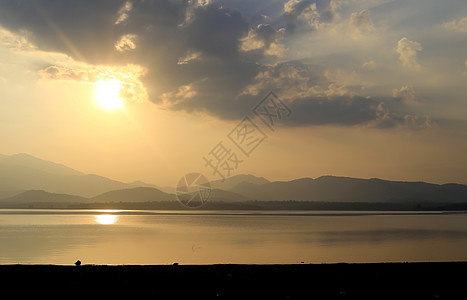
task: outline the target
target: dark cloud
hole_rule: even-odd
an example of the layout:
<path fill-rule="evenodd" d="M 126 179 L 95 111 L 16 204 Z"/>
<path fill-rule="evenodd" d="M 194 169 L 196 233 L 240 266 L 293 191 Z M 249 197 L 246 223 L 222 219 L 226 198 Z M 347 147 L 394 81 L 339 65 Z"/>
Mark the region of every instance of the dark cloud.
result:
<path fill-rule="evenodd" d="M 284 20 L 285 24 L 284 28 L 287 35 L 293 35 L 298 33 L 296 32 L 304 32 L 317 30 L 324 24 L 329 23 L 338 18 L 339 15 L 336 10 L 341 6 L 342 2 L 341 0 L 289 0 L 284 3 L 284 11 L 282 16 Z"/>
<path fill-rule="evenodd" d="M 255 27 L 251 28 L 248 33 L 248 36 L 242 39 L 241 49 L 250 61 L 257 61 L 261 62 L 265 58 L 273 57 L 274 58 L 281 57 L 285 51 L 285 47 L 282 43 L 284 36 L 285 30 L 282 28 L 276 31 L 270 24 L 260 24 Z"/>
<path fill-rule="evenodd" d="M 1 25 L 15 32 L 25 30 L 32 33 L 30 37 L 31 41 L 42 50 L 67 53 L 78 59 L 96 63 L 106 61 L 107 54 L 112 52 L 113 44 L 119 35 L 118 29 L 113 26 L 120 6 L 125 2 L 108 0 L 98 1 L 75 1 L 69 0 L 59 1 L 55 0 L 41 1 L 21 1 L 7 0 L 0 3 L 0 20 Z"/>
<path fill-rule="evenodd" d="M 222 9 L 214 5 L 208 5 L 204 7 L 198 7 L 194 13 L 194 20 L 183 29 L 187 41 L 186 45 L 202 52 L 210 57 L 216 57 L 225 60 L 234 60 L 238 59 L 240 41 L 239 40 L 247 34 L 249 28 L 248 23 L 244 20 L 239 12 Z"/>
<path fill-rule="evenodd" d="M 171 98 L 170 108 L 178 110 L 199 111 L 209 110 L 209 113 L 221 119 L 238 120 L 251 113 L 253 108 L 273 89 L 293 112 L 293 116 L 280 121 L 281 125 L 290 126 L 328 125 L 353 126 L 365 126 L 383 129 L 402 127 L 414 129 L 422 129 L 430 127 L 434 124 L 429 118 L 418 116 L 406 110 L 404 103 L 399 98 L 389 97 L 362 97 L 338 87 L 324 75 L 324 68 L 299 62 L 290 62 L 268 67 L 261 67 L 257 76 L 253 79 L 245 80 L 244 84 L 239 84 L 238 88 L 250 82 L 239 96 L 236 89 L 223 94 L 224 89 L 212 88 L 221 85 L 206 79 L 192 85 Z M 204 91 L 201 93 L 193 93 L 193 91 Z M 253 70 L 250 74 L 254 74 L 257 70 Z"/>
<path fill-rule="evenodd" d="M 286 23 L 285 28 L 287 34 L 294 34 L 298 27 L 313 29 L 315 29 L 319 22 L 319 15 L 317 9 L 316 3 L 310 0 L 288 0 L 284 5 L 284 12 L 283 17 Z"/>
<path fill-rule="evenodd" d="M 335 124 L 344 126 L 367 125 L 382 128 L 389 128 L 410 123 L 416 127 L 422 123 L 422 119 L 400 111 L 403 103 L 392 98 L 380 99 L 359 96 L 334 82 L 326 76 L 324 68 L 301 62 L 291 62 L 273 65 L 262 64 L 261 60 L 273 46 L 278 47 L 284 30 L 292 34 L 301 24 L 310 28 L 318 26 L 320 22 L 318 8 L 325 4 L 304 0 L 294 0 L 286 2 L 282 15 L 285 20 L 285 29 L 275 28 L 267 24 L 249 24 L 239 11 L 224 8 L 218 4 L 184 0 L 133 1 L 113 0 L 96 1 L 92 0 L 50 0 L 22 1 L 6 0 L 0 2 L 0 25 L 14 32 L 25 30 L 31 33 L 30 39 L 39 49 L 66 53 L 78 61 L 99 65 L 105 64 L 114 65 L 136 64 L 146 68 L 145 75 L 141 79 L 149 95 L 150 100 L 169 109 L 191 111 L 203 111 L 223 119 L 242 119 L 262 97 L 272 90 L 283 96 L 294 112 L 293 117 L 287 120 L 286 124 L 295 126 Z M 48 79 L 63 78 L 82 80 L 83 76 L 90 76 L 89 70 L 80 71 L 46 65 L 42 72 Z M 253 55 L 242 48 L 242 44 L 249 36 L 261 44 Z M 333 19 L 336 7 L 330 7 L 332 2 L 326 2 L 329 12 L 327 18 Z"/>
<path fill-rule="evenodd" d="M 276 41 L 277 37 L 277 32 L 273 27 L 268 24 L 259 24 L 255 30 L 255 33 L 260 40 L 265 44 L 265 48 L 269 48 L 269 47 L 272 43 Z"/>
<path fill-rule="evenodd" d="M 348 126 L 363 125 L 371 127 L 384 129 L 398 127 L 404 127 L 414 129 L 423 129 L 433 126 L 433 122 L 428 118 L 410 114 L 404 114 L 388 109 L 386 102 L 391 106 L 395 106 L 391 99 L 379 99 L 355 96 L 339 96 L 326 98 L 321 97 L 313 98 L 302 98 L 294 100 L 290 105 L 294 113 L 294 117 L 290 119 L 289 124 L 293 126 L 314 125 L 339 125 Z"/>
<path fill-rule="evenodd" d="M 361 97 L 338 96 L 330 98 L 326 97 L 304 98 L 295 99 L 291 104 L 291 107 L 294 112 L 294 118 L 290 121 L 297 125 L 313 124 L 318 125 L 332 124 L 347 125 L 352 125 L 367 124 L 376 121 L 381 118 L 382 111 L 378 107 L 379 103 L 373 99 L 369 99 Z"/>

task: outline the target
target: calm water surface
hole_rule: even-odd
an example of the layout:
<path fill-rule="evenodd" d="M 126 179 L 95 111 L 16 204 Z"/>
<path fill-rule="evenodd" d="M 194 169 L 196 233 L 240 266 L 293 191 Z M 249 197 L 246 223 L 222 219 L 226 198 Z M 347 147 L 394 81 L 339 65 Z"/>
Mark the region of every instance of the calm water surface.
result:
<path fill-rule="evenodd" d="M 467 213 L 419 212 L 384 212 L 294 211 L 122 211 L 96 210 L 6 210 L 0 210 L 0 264 L 22 263 L 47 264 L 72 264 L 78 259 L 87 264 L 169 264 L 176 262 L 183 264 L 245 263 L 262 264 L 289 263 L 421 261 L 448 261 L 467 260 Z"/>

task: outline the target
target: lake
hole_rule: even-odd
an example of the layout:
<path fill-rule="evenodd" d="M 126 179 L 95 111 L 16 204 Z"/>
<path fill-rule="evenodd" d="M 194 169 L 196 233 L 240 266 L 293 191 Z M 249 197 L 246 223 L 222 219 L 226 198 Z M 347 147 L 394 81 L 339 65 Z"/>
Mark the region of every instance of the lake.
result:
<path fill-rule="evenodd" d="M 171 264 L 175 262 L 182 264 L 223 264 L 230 263 L 253 264 L 324 263 L 348 262 L 452 261 L 467 260 L 467 213 L 419 212 L 367 212 L 345 211 L 140 211 L 118 210 L 24 210 L 2 209 L 0 213 L 0 264 L 72 264 L 79 259 L 85 264 Z"/>

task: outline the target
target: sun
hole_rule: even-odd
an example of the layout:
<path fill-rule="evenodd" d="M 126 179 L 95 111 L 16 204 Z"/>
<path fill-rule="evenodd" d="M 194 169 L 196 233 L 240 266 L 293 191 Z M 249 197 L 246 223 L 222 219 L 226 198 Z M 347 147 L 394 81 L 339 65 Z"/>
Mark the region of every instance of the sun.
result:
<path fill-rule="evenodd" d="M 108 80 L 101 79 L 96 82 L 95 99 L 99 106 L 106 110 L 114 110 L 123 108 L 123 100 L 120 96 L 119 93 L 123 86 L 120 81 L 116 79 L 112 79 Z"/>

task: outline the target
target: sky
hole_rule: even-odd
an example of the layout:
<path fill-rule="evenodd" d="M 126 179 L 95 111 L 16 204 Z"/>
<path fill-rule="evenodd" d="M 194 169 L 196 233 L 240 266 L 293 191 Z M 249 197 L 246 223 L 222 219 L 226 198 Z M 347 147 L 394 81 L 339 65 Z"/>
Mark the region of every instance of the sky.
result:
<path fill-rule="evenodd" d="M 463 0 L 288 0 L 192 0 L 128 1 L 106 0 L 95 1 L 49 0 L 24 1 L 0 0 L 0 154 L 26 153 L 63 164 L 83 172 L 97 174 L 127 182 L 141 180 L 163 186 L 174 185 L 185 173 L 200 172 L 212 180 L 239 174 L 252 174 L 274 180 L 282 180 L 329 175 L 396 180 L 467 183 L 467 3 Z"/>

